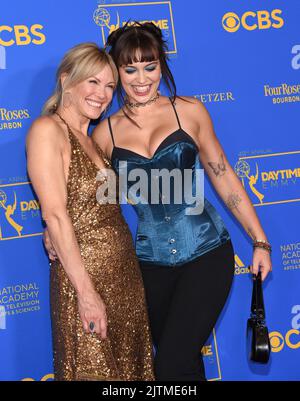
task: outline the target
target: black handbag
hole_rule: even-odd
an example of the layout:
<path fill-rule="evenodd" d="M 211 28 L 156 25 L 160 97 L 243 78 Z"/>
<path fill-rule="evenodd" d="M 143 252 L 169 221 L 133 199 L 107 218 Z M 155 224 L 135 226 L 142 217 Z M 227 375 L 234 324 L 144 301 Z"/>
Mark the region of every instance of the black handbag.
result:
<path fill-rule="evenodd" d="M 251 313 L 250 317 L 247 322 L 247 330 L 248 350 L 249 356 L 252 361 L 265 364 L 269 361 L 270 353 L 270 343 L 268 329 L 265 322 L 265 311 L 263 297 L 262 283 L 261 276 L 261 272 L 259 272 L 257 276 L 253 274 L 253 289 L 252 294 Z"/>

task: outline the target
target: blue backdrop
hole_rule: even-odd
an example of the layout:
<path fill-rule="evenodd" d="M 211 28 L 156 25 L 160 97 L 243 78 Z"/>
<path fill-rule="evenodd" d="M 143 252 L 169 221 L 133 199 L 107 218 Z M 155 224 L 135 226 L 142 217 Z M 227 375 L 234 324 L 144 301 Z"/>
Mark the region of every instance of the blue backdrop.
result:
<path fill-rule="evenodd" d="M 209 340 L 202 350 L 209 380 L 300 380 L 300 242 L 299 225 L 300 177 L 299 117 L 300 85 L 300 44 L 299 35 L 300 1 L 291 0 L 266 2 L 255 0 L 239 2 L 231 0 L 113 1 L 79 0 L 49 1 L 27 0 L 22 2 L 1 4 L 0 35 L 0 345 L 0 380 L 52 380 L 51 330 L 49 312 L 49 263 L 42 244 L 42 227 L 40 209 L 26 174 L 25 143 L 26 132 L 32 121 L 39 115 L 42 105 L 53 89 L 55 70 L 65 51 L 75 44 L 86 41 L 94 41 L 103 46 L 108 33 L 129 19 L 142 21 L 151 20 L 160 26 L 169 42 L 171 68 L 175 76 L 179 94 L 197 97 L 206 105 L 213 119 L 217 134 L 232 165 L 235 169 L 252 201 L 273 246 L 273 272 L 264 284 L 265 299 L 272 349 L 270 363 L 265 366 L 249 363 L 245 345 L 246 323 L 250 308 L 251 282 L 247 266 L 251 263 L 251 244 L 239 226 L 221 204 L 208 181 L 205 188 L 207 198 L 218 208 L 230 231 L 235 248 L 236 272 L 233 288 L 225 308 Z M 125 215 L 134 234 L 136 221 L 128 205 L 125 210 Z"/>

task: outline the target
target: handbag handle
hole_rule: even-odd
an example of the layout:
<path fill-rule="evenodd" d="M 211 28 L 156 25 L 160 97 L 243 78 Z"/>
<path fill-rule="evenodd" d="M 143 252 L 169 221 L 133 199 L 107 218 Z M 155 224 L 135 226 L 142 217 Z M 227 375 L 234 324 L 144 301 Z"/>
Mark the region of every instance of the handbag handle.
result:
<path fill-rule="evenodd" d="M 263 295 L 261 273 L 259 271 L 257 275 L 253 274 L 253 288 L 252 295 L 251 312 L 253 316 L 260 320 L 264 320 L 265 318 L 265 312 L 263 296 Z"/>

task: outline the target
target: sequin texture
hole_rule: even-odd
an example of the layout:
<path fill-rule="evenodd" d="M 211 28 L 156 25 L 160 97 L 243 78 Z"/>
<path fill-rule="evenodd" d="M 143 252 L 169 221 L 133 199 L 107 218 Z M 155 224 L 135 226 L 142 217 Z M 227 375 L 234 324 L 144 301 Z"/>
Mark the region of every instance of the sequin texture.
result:
<path fill-rule="evenodd" d="M 96 181 L 98 168 L 89 158 L 82 148 L 77 138 L 69 129 L 69 137 L 71 145 L 71 159 L 67 187 L 68 198 L 67 209 L 72 221 L 84 264 L 97 290 L 105 303 L 108 323 L 107 339 L 102 340 L 99 335 L 85 333 L 79 316 L 76 293 L 63 268 L 59 261 L 52 262 L 50 273 L 50 288 L 55 380 L 154 380 L 152 346 L 142 279 L 130 232 L 121 212 L 120 205 L 99 204 L 96 199 L 96 190 L 103 182 Z M 105 158 L 100 148 L 97 148 L 107 169 L 111 167 L 110 162 Z"/>

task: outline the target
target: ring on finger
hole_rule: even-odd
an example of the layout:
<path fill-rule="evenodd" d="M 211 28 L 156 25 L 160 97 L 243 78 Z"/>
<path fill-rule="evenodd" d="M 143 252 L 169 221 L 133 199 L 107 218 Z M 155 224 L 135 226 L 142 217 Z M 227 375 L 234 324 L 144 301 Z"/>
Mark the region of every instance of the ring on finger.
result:
<path fill-rule="evenodd" d="M 94 332 L 95 324 L 92 320 L 89 324 L 89 328 L 92 334 Z"/>

